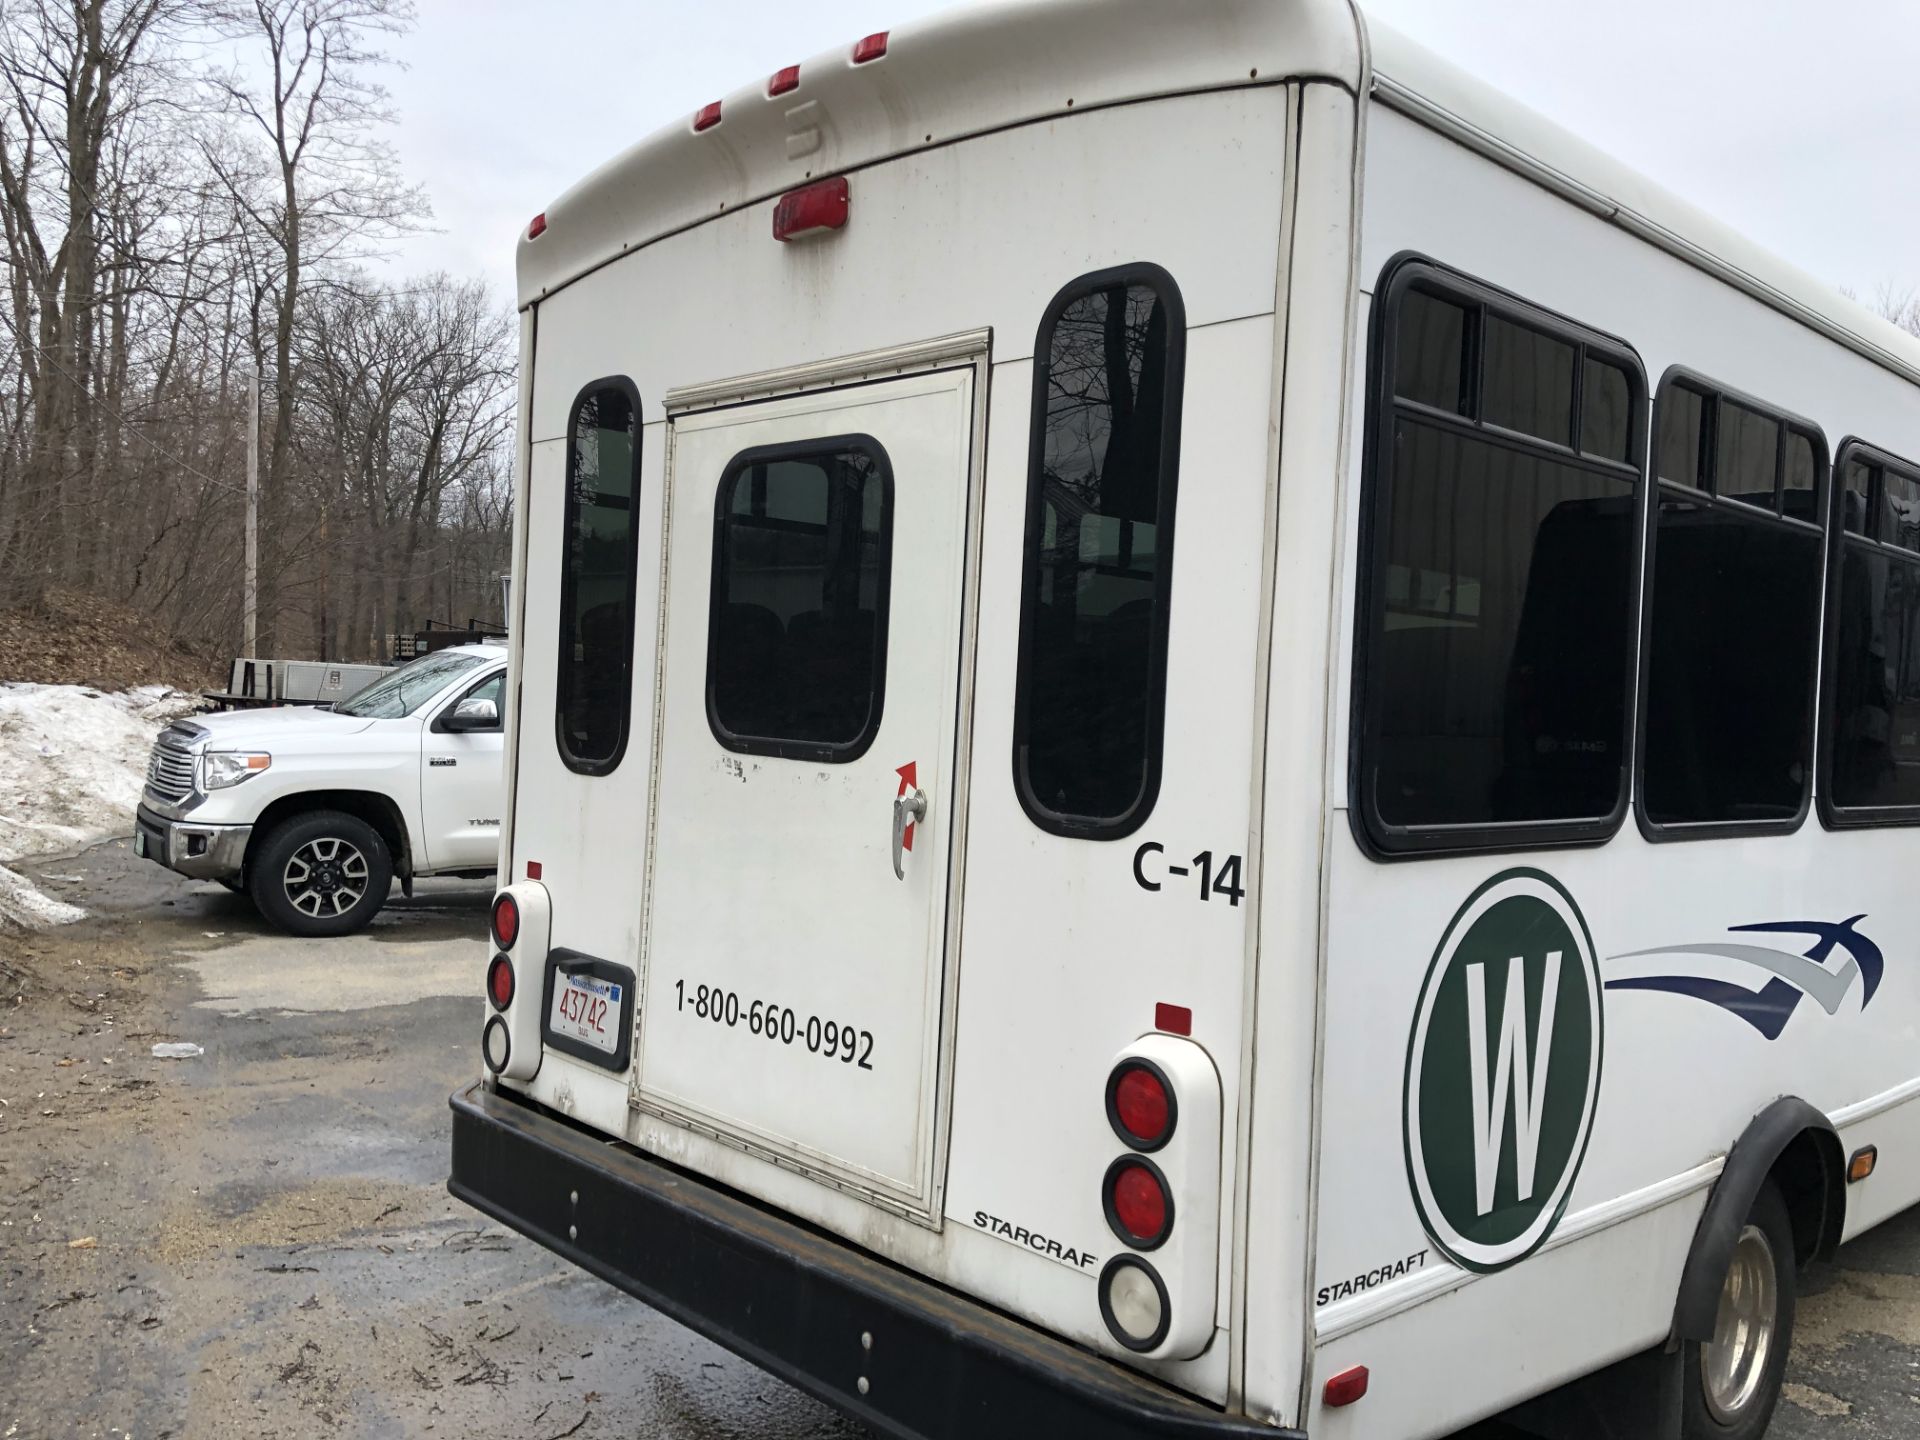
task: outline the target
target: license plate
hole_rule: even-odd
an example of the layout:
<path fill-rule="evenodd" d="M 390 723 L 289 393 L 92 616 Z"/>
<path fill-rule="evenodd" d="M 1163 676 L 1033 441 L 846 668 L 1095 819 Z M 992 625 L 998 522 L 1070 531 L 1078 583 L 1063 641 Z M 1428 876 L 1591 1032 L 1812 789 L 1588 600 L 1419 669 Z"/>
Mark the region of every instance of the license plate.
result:
<path fill-rule="evenodd" d="M 569 1038 L 611 1055 L 619 1049 L 619 1027 L 623 1010 L 624 987 L 621 983 L 601 979 L 592 975 L 556 972 L 549 1028 L 553 1034 Z"/>

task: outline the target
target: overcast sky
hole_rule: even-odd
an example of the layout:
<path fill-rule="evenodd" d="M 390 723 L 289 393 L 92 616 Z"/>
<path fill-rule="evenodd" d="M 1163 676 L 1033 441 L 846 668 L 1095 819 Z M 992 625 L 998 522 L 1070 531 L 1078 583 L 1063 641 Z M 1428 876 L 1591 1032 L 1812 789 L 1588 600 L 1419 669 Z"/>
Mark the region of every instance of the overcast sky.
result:
<path fill-rule="evenodd" d="M 1870 300 L 1879 289 L 1920 287 L 1920 0 L 1374 0 L 1368 10 L 1541 111 L 1827 282 Z M 388 263 L 401 275 L 437 268 L 487 275 L 504 298 L 512 297 L 513 242 L 527 220 L 584 173 L 628 144 L 740 85 L 869 32 L 952 7 L 940 0 L 419 0 L 420 26 L 394 49 L 409 68 L 385 75 L 401 119 L 393 135 L 407 178 L 425 185 L 434 203 L 436 232 L 403 241 Z"/>

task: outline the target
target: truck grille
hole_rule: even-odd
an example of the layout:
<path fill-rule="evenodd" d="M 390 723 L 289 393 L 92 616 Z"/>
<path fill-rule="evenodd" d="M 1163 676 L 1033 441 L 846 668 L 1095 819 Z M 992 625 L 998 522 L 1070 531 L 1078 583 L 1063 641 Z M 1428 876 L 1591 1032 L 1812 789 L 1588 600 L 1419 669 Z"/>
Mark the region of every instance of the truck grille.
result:
<path fill-rule="evenodd" d="M 168 734 L 164 732 L 151 752 L 146 781 L 146 789 L 149 794 L 168 803 L 177 803 L 192 793 L 194 776 L 194 758 L 191 754 L 168 743 Z"/>

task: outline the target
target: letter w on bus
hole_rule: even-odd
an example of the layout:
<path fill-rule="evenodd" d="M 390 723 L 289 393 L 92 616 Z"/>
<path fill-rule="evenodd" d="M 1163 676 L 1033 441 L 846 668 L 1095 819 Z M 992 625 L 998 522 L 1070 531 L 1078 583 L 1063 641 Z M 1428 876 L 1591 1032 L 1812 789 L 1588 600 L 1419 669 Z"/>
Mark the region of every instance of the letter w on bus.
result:
<path fill-rule="evenodd" d="M 1526 1034 L 1525 961 L 1516 955 L 1509 962 L 1490 1085 L 1487 1072 L 1489 1063 L 1486 965 L 1475 962 L 1466 967 L 1477 1213 L 1484 1217 L 1493 1210 L 1500 1157 L 1503 1150 L 1509 1109 L 1514 1115 L 1517 1197 L 1523 1202 L 1533 1198 L 1562 956 L 1562 951 L 1548 951 L 1537 1031 L 1530 1048 Z"/>

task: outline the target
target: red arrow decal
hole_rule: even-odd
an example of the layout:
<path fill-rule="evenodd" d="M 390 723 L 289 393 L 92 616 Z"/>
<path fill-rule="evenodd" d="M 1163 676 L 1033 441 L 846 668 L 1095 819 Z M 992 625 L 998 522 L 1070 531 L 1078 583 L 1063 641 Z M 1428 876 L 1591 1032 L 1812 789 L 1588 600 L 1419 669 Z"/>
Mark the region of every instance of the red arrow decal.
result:
<path fill-rule="evenodd" d="M 910 761 L 896 770 L 901 780 L 895 798 L 904 797 L 910 788 L 917 789 L 917 761 Z M 904 850 L 910 853 L 913 849 L 915 825 L 910 821 L 904 829 L 902 842 Z"/>

